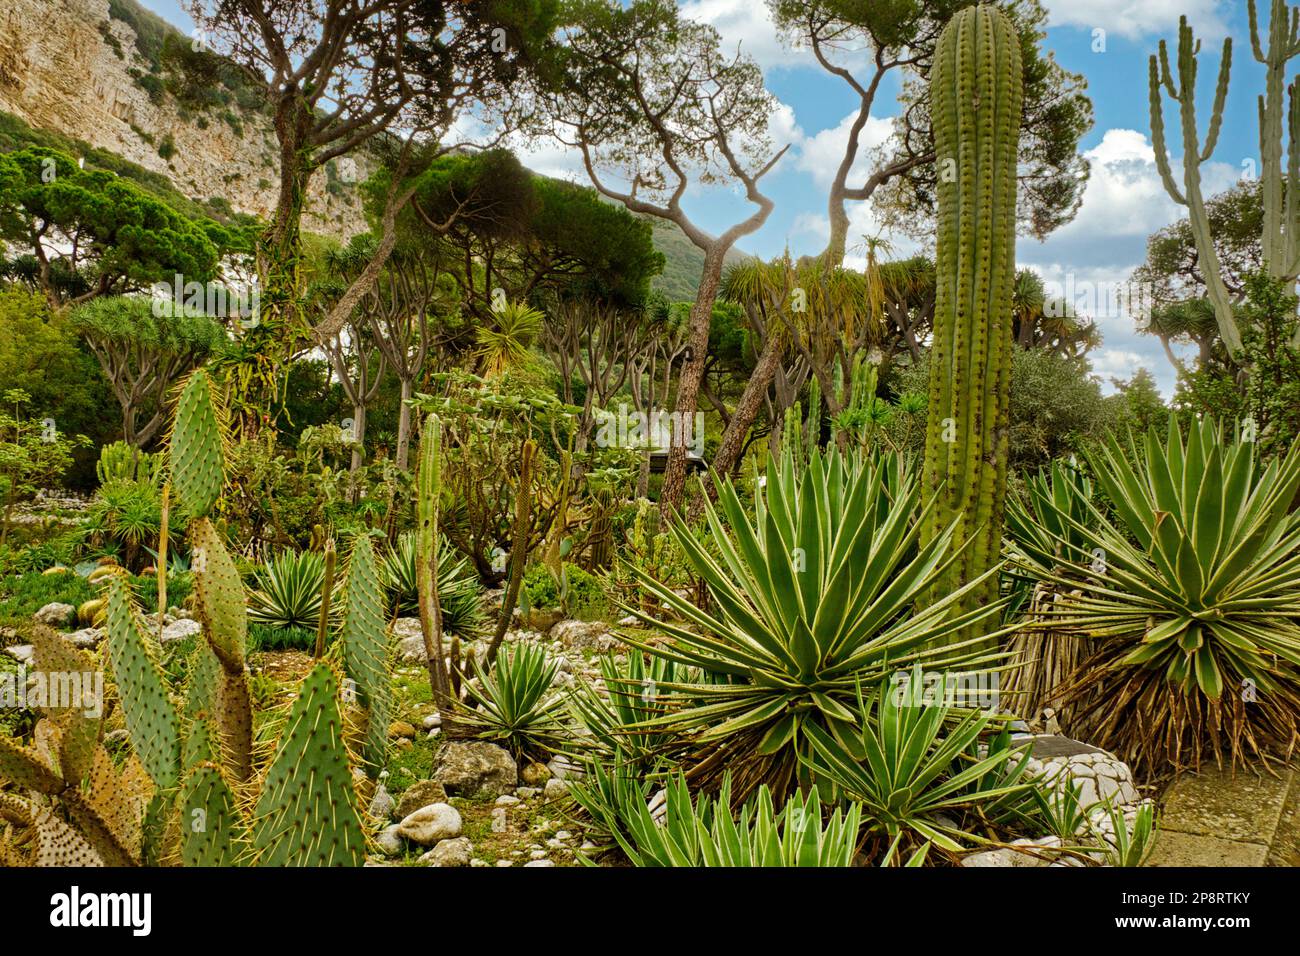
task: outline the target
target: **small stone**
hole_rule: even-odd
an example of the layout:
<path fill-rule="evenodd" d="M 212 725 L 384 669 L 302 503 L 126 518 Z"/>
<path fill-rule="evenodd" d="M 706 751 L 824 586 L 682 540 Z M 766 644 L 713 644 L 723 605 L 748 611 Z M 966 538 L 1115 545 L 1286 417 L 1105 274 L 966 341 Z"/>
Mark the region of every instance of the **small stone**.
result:
<path fill-rule="evenodd" d="M 178 619 L 171 624 L 164 627 L 160 635 L 160 642 L 165 645 L 199 635 L 202 631 L 202 626 L 200 622 L 192 619 L 183 617 Z"/>
<path fill-rule="evenodd" d="M 22 664 L 31 664 L 34 659 L 34 646 L 29 644 L 22 644 L 18 645 L 12 645 L 4 649 L 5 653 L 12 657 Z"/>
<path fill-rule="evenodd" d="M 582 779 L 583 773 L 579 766 L 563 756 L 555 756 L 546 765 L 552 777 L 562 780 Z"/>
<path fill-rule="evenodd" d="M 552 799 L 565 796 L 568 792 L 567 785 L 562 781 L 555 778 L 550 778 L 546 782 L 544 793 L 548 799 Z"/>
<path fill-rule="evenodd" d="M 508 811 L 505 807 L 496 807 L 491 812 L 491 831 L 495 833 L 503 833 L 507 832 L 509 828 Z"/>
<path fill-rule="evenodd" d="M 525 766 L 520 776 L 523 782 L 529 786 L 541 786 L 547 783 L 551 778 L 551 772 L 546 765 L 534 762 Z"/>
<path fill-rule="evenodd" d="M 424 717 L 422 721 L 422 726 L 427 730 L 440 727 L 442 723 L 442 719 L 439 713 L 434 713 Z"/>
<path fill-rule="evenodd" d="M 532 850 L 529 855 L 531 860 L 538 860 L 545 859 L 547 855 L 545 850 L 538 848 L 539 849 Z"/>
<path fill-rule="evenodd" d="M 508 859 L 498 859 L 495 864 L 496 867 L 511 867 L 514 865 L 512 860 Z"/>
<path fill-rule="evenodd" d="M 483 868 L 491 866 L 487 861 L 480 858 L 472 858 L 469 865 L 473 868 Z"/>
<path fill-rule="evenodd" d="M 458 837 L 462 829 L 462 821 L 460 813 L 453 807 L 445 803 L 436 803 L 421 808 L 403 818 L 399 825 L 399 833 L 407 839 L 424 846 L 432 846 L 440 841 Z"/>
<path fill-rule="evenodd" d="M 399 824 L 393 824 L 383 829 L 376 837 L 376 843 L 380 850 L 388 857 L 399 856 L 403 851 L 404 847 Z"/>
<path fill-rule="evenodd" d="M 407 738 L 398 738 L 392 742 L 393 748 L 397 750 L 408 750 L 414 747 L 413 741 Z"/>
<path fill-rule="evenodd" d="M 75 618 L 76 612 L 75 606 L 59 602 L 52 602 L 41 607 L 33 616 L 35 622 L 52 628 L 59 629 L 71 624 Z"/>
<path fill-rule="evenodd" d="M 560 830 L 555 833 L 555 838 L 559 840 L 566 841 L 572 839 L 572 834 L 566 830 Z"/>
<path fill-rule="evenodd" d="M 376 787 L 368 808 L 368 813 L 373 820 L 388 820 L 396 808 L 396 802 L 381 780 Z"/>
<path fill-rule="evenodd" d="M 548 859 L 543 858 L 541 859 L 536 859 L 524 864 L 524 868 L 533 867 L 554 867 L 555 863 Z"/>
<path fill-rule="evenodd" d="M 539 789 L 530 787 L 519 787 L 514 790 L 514 794 L 518 799 L 523 800 L 534 798 L 541 792 Z"/>
<path fill-rule="evenodd" d="M 395 815 L 399 819 L 404 818 L 422 807 L 437 803 L 447 803 L 447 793 L 441 784 L 430 780 L 416 782 L 403 792 L 397 804 Z"/>
<path fill-rule="evenodd" d="M 438 867 L 464 867 L 470 865 L 473 851 L 473 846 L 470 839 L 463 837 L 448 839 L 443 839 L 431 850 L 421 856 L 420 861 L 426 865 Z"/>
<path fill-rule="evenodd" d="M 389 738 L 399 738 L 410 739 L 415 736 L 415 729 L 408 721 L 398 720 L 391 723 L 389 729 Z"/>
<path fill-rule="evenodd" d="M 500 747 L 484 741 L 458 742 L 445 744 L 431 778 L 443 784 L 448 793 L 473 798 L 494 797 L 513 791 L 518 784 L 518 771 L 516 763 L 507 751 Z"/>
<path fill-rule="evenodd" d="M 498 806 L 507 807 L 517 805 L 521 802 L 520 798 L 516 796 L 508 794 L 504 794 L 496 798 L 495 803 Z"/>
<path fill-rule="evenodd" d="M 104 630 L 92 627 L 78 630 L 64 635 L 64 640 L 76 648 L 87 650 L 94 649 L 104 639 Z"/>

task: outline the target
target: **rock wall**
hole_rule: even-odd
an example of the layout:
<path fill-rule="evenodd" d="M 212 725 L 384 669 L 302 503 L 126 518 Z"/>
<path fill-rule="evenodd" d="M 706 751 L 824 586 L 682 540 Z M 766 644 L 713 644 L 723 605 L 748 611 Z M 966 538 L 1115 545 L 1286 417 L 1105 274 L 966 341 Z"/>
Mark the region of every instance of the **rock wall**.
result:
<path fill-rule="evenodd" d="M 129 71 L 149 72 L 149 65 L 138 54 L 134 30 L 127 23 L 109 16 L 109 0 L 5 0 L 0 6 L 0 110 L 15 114 L 33 127 L 52 130 L 113 152 L 145 168 L 168 176 L 177 190 L 201 202 L 211 197 L 224 197 L 235 211 L 269 218 L 276 202 L 278 149 L 269 117 L 231 107 L 239 116 L 242 133 L 210 111 L 187 116 L 169 94 L 156 104 Z M 366 228 L 356 188 L 339 180 L 333 190 L 327 190 L 327 175 L 322 170 L 311 180 L 304 229 L 344 238 Z M 365 180 L 370 165 L 361 157 L 345 170 L 342 179 Z M 159 146 L 170 133 L 176 151 L 167 159 L 159 154 Z"/>

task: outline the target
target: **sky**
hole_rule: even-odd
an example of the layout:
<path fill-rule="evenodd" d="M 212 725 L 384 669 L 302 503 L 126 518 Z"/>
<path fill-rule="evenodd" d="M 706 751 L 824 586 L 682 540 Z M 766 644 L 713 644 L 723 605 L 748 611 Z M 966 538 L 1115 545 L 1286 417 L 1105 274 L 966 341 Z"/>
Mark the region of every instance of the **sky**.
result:
<path fill-rule="evenodd" d="M 1125 288 L 1133 269 L 1143 261 L 1147 237 L 1184 213 L 1167 195 L 1159 179 L 1151 143 L 1147 85 L 1147 59 L 1162 38 L 1176 42 L 1179 16 L 1184 13 L 1203 43 L 1198 94 L 1199 127 L 1205 130 L 1223 38 L 1234 38 L 1232 78 L 1218 148 L 1201 170 L 1207 195 L 1227 188 L 1259 165 L 1255 98 L 1263 88 L 1263 67 L 1252 59 L 1245 0 L 1042 0 L 1050 16 L 1044 45 L 1065 68 L 1087 78 L 1096 124 L 1078 146 L 1091 164 L 1091 176 L 1077 217 L 1043 241 L 1021 236 L 1017 242 L 1017 263 L 1041 273 L 1050 291 L 1073 292 L 1083 313 L 1097 320 L 1105 340 L 1091 355 L 1093 370 L 1110 392 L 1112 378 L 1127 378 L 1143 367 L 1151 371 L 1166 398 L 1172 396 L 1175 374 L 1157 339 L 1137 332 L 1137 321 L 1118 301 L 1113 291 Z M 756 59 L 778 104 L 771 118 L 772 141 L 791 148 L 762 184 L 777 206 L 762 230 L 740 243 L 744 252 L 772 258 L 788 247 L 795 256 L 821 251 L 827 235 L 826 195 L 857 101 L 843 81 L 823 71 L 807 51 L 787 47 L 777 36 L 762 0 L 679 0 L 683 14 L 716 26 L 726 50 L 740 49 Z M 724 189 L 691 192 L 685 207 L 701 226 L 717 234 L 753 210 L 742 199 Z M 890 242 L 894 255 L 909 255 L 917 245 L 877 221 L 868 203 L 851 203 L 850 245 L 876 234 Z M 526 165 L 540 172 L 585 182 L 577 157 L 558 146 L 542 143 L 520 154 Z M 885 141 L 897 110 L 896 86 L 879 97 L 864 139 L 873 145 Z M 143 4 L 188 33 L 193 26 L 175 0 L 142 0 Z M 1165 98 L 1166 124 L 1176 177 L 1182 164 L 1175 105 Z M 1263 20 L 1270 0 L 1259 0 Z M 861 265 L 861 258 L 850 255 L 849 265 Z"/>

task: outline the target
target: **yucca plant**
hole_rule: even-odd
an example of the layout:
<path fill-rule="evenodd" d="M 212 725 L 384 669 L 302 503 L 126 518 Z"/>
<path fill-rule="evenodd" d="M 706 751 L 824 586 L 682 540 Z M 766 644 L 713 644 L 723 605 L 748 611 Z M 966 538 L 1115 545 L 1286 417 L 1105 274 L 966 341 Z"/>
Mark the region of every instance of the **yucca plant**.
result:
<path fill-rule="evenodd" d="M 1090 459 L 1097 484 L 1115 510 L 1113 520 L 1092 503 L 1092 523 L 1069 522 L 1088 544 L 1094 560 L 1048 578 L 1071 589 L 1051 625 L 1095 642 L 1096 651 L 1063 690 L 1062 698 L 1074 708 L 1069 731 L 1121 755 L 1141 774 L 1197 766 L 1204 755 L 1237 763 L 1249 756 L 1289 756 L 1300 735 L 1300 512 L 1293 510 L 1300 479 L 1300 449 L 1294 448 L 1283 458 L 1262 465 L 1253 442 L 1226 440 L 1214 421 L 1192 424 L 1185 442 L 1172 416 L 1165 440 L 1152 428 L 1143 440 L 1130 435 L 1127 449 L 1112 436 Z"/>
<path fill-rule="evenodd" d="M 726 676 L 729 682 L 710 685 L 664 684 L 659 698 L 667 713 L 638 724 L 639 730 L 670 730 L 679 735 L 692 783 L 716 782 L 725 762 L 734 775 L 738 797 L 743 800 L 762 782 L 783 797 L 795 783 L 799 752 L 806 751 L 809 728 L 838 733 L 850 731 L 857 719 L 852 707 L 858 683 L 875 684 L 900 668 L 922 660 L 928 669 L 973 668 L 996 660 L 996 653 L 982 649 L 1001 604 L 994 602 L 961 614 L 953 610 L 965 589 L 932 602 L 917 603 L 953 558 L 946 533 L 920 548 L 916 541 L 928 506 L 922 506 L 915 481 L 902 469 L 888 467 L 892 455 L 873 459 L 814 451 L 806 467 L 796 471 L 793 454 L 784 452 L 779 463 L 769 463 L 765 486 L 756 490 L 751 519 L 729 478 L 720 482 L 718 507 L 704 506 L 716 558 L 679 522 L 671 533 L 709 591 L 714 612 L 706 612 L 633 567 L 643 587 L 685 622 L 656 621 L 634 606 L 625 607 L 671 637 L 670 642 L 638 645 L 649 654 Z M 947 644 L 949 635 L 968 626 L 980 631 L 978 638 Z"/>
<path fill-rule="evenodd" d="M 441 606 L 443 633 L 466 640 L 473 640 L 483 635 L 486 625 L 480 588 L 467 559 L 444 537 L 440 537 L 438 560 L 438 593 Z M 419 610 L 416 556 L 416 535 L 409 532 L 399 536 L 396 546 L 384 559 L 384 569 L 395 612 L 399 615 L 417 615 Z"/>
<path fill-rule="evenodd" d="M 521 302 L 507 302 L 500 309 L 493 312 L 494 327 L 482 326 L 478 331 L 478 347 L 476 353 L 485 378 L 495 378 L 524 362 L 533 343 L 540 333 L 545 316 L 542 312 Z"/>
<path fill-rule="evenodd" d="M 544 646 L 522 642 L 504 648 L 493 667 L 485 668 L 478 658 L 473 659 L 476 680 L 465 683 L 468 707 L 460 722 L 465 730 L 481 739 L 497 742 L 511 750 L 517 757 L 525 755 L 540 756 L 554 752 L 565 735 L 564 719 L 565 705 L 564 695 L 552 689 L 559 665 L 547 657 Z"/>
<path fill-rule="evenodd" d="M 944 702 L 928 701 L 919 666 L 904 683 L 882 684 L 870 697 L 858 691 L 855 727 L 835 734 L 812 723 L 807 729 L 811 747 L 806 761 L 818 780 L 834 784 L 845 797 L 861 805 L 864 828 L 883 844 L 909 846 L 926 843 L 955 854 L 987 838 L 980 832 L 996 822 L 997 811 L 1014 799 L 1027 799 L 1034 784 L 1023 776 L 1028 754 L 1024 747 L 990 746 L 982 757 L 977 745 L 994 724 L 993 716 L 983 711 L 956 712 Z"/>
<path fill-rule="evenodd" d="M 608 818 L 615 840 L 635 867 L 852 867 L 858 841 L 859 809 L 852 805 L 846 812 L 836 808 L 824 821 L 818 788 L 793 793 L 779 813 L 775 811 L 772 792 L 764 785 L 733 814 L 730 778 L 724 778 L 716 800 L 701 792 L 693 800 L 683 773 L 674 773 L 667 782 L 663 820 L 651 810 L 638 786 L 625 787 L 619 791 L 621 799 Z"/>
<path fill-rule="evenodd" d="M 1067 564 L 1088 565 L 1094 562 L 1091 545 L 1081 529 L 1095 525 L 1092 515 L 1096 502 L 1093 485 L 1075 458 L 1067 461 L 1054 461 L 1048 469 L 1027 477 L 1024 490 L 1008 500 L 1006 515 L 1009 583 L 1023 591 L 1029 621 L 1036 625 L 1050 625 L 1052 614 L 1068 590 L 1047 579 Z M 1066 716 L 1062 702 L 1055 697 L 1060 686 L 1077 670 L 1086 655 L 1085 642 L 1047 626 L 1027 626 L 1015 631 L 1009 645 L 1011 660 L 1002 689 L 1017 712 L 1033 718 L 1050 704 L 1062 719 Z"/>
<path fill-rule="evenodd" d="M 1104 848 L 1107 862 L 1113 867 L 1142 867 L 1154 848 L 1156 829 L 1155 809 L 1151 803 L 1144 803 L 1137 809 L 1131 830 L 1121 808 L 1107 807 L 1107 813 L 1114 833 L 1113 843 L 1106 840 Z"/>
<path fill-rule="evenodd" d="M 640 730 L 637 725 L 664 713 L 659 697 L 661 686 L 681 687 L 710 679 L 699 668 L 689 667 L 661 657 L 650 657 L 634 651 L 621 660 L 605 655 L 598 661 L 604 685 L 603 693 L 587 682 L 579 685 L 571 696 L 572 710 L 588 733 L 572 741 L 582 756 L 594 755 L 605 761 L 623 763 L 644 773 L 658 765 L 677 737 L 668 730 Z M 686 693 L 678 690 L 679 697 Z"/>
<path fill-rule="evenodd" d="M 321 555 L 312 551 L 296 552 L 288 550 L 268 560 L 256 573 L 257 586 L 250 594 L 248 614 L 251 622 L 283 628 L 315 628 L 320 618 L 322 599 L 322 588 L 325 581 L 325 561 Z"/>

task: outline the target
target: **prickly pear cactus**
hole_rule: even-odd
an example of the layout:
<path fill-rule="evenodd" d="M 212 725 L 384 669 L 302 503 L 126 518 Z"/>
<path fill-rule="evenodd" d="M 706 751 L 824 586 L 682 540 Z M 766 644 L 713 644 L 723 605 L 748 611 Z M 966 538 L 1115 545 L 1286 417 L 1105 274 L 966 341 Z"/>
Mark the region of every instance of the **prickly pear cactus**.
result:
<path fill-rule="evenodd" d="M 961 552 L 935 586 L 934 600 L 978 578 L 996 564 L 1000 550 L 1007 467 L 1008 407 L 1012 351 L 1011 300 L 1015 272 L 1016 160 L 1022 104 L 1022 72 L 1018 36 L 1007 16 L 990 5 L 967 7 L 954 15 L 941 33 L 930 78 L 932 120 L 938 169 L 937 289 L 929 389 L 929 408 L 923 480 L 926 493 L 938 498 L 923 528 L 923 541 L 932 541 L 953 524 L 953 547 Z M 960 603 L 963 611 L 996 601 L 998 584 L 992 576 Z"/>
<path fill-rule="evenodd" d="M 339 703 L 339 680 L 327 664 L 318 664 L 307 676 L 289 714 L 288 721 L 255 807 L 252 840 L 256 866 L 360 866 L 365 860 L 365 837 L 357 807 Z"/>
<path fill-rule="evenodd" d="M 158 789 L 170 789 L 179 783 L 181 747 L 179 722 L 175 708 L 168 696 L 165 676 L 150 652 L 150 645 L 142 633 L 128 593 L 129 585 L 119 577 L 110 584 L 107 613 L 107 641 L 127 731 L 136 754 Z"/>
<path fill-rule="evenodd" d="M 184 510 L 195 517 L 209 516 L 219 497 L 224 483 L 224 433 L 221 408 L 206 370 L 198 369 L 189 377 L 178 398 L 169 449 L 169 465 L 172 486 Z"/>
<path fill-rule="evenodd" d="M 364 709 L 366 729 L 363 751 L 368 773 L 373 779 L 383 768 L 387 754 L 387 738 L 392 706 L 386 604 L 382 580 L 369 535 L 357 535 L 348 566 L 348 588 L 347 609 L 343 629 L 343 648 L 345 669 L 355 689 L 358 703 Z"/>

